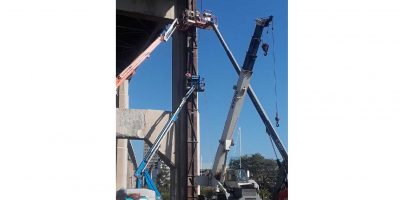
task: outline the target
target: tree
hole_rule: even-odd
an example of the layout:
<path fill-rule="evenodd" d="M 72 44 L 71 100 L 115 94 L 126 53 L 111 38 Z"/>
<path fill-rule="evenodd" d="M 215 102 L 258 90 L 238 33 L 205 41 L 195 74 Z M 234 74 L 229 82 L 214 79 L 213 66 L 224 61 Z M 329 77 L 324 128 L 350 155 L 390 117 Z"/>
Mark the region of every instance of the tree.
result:
<path fill-rule="evenodd" d="M 208 198 L 211 198 L 213 195 L 214 194 L 213 189 L 214 188 L 210 187 L 201 186 L 201 187 L 200 191 L 201 189 L 200 195 L 201 193 L 204 197 Z"/>
<path fill-rule="evenodd" d="M 160 164 L 160 170 L 159 168 L 158 172 L 156 180 L 157 180 L 157 185 L 161 188 L 169 188 L 170 182 L 169 170 L 168 170 L 166 166 L 162 164 L 161 166 Z"/>
<path fill-rule="evenodd" d="M 158 188 L 161 194 L 163 200 L 169 200 L 170 198 L 170 171 L 166 165 L 164 164 L 160 164 L 160 167 L 156 179 Z"/>

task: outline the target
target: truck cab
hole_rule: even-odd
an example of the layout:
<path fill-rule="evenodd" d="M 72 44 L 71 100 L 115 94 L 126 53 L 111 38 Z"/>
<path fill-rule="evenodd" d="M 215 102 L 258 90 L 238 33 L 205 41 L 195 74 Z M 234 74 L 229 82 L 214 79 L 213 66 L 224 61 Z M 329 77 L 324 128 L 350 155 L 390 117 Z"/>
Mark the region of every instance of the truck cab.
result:
<path fill-rule="evenodd" d="M 238 170 L 232 169 L 227 169 L 226 172 L 226 179 L 224 183 L 227 189 L 228 188 L 253 188 L 257 190 L 259 189 L 259 185 L 253 180 L 249 178 L 249 171 L 247 171 L 243 169 L 236 169 Z"/>

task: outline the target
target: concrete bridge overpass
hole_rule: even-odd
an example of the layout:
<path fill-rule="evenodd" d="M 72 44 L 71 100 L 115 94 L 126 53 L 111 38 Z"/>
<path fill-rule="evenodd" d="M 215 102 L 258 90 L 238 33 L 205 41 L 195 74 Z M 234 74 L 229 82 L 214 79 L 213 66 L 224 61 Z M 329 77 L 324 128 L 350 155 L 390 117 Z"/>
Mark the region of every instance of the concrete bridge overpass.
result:
<path fill-rule="evenodd" d="M 162 32 L 165 26 L 182 13 L 185 9 L 196 10 L 196 0 L 116 0 L 116 76 Z M 200 189 L 194 185 L 194 177 L 199 175 L 199 152 L 200 144 L 198 138 L 200 138 L 198 127 L 197 96 L 193 95 L 188 101 L 173 129 L 164 141 L 159 150 L 159 155 L 171 168 L 171 199 L 196 199 Z M 170 111 L 159 111 L 149 108 L 145 110 L 129 109 L 129 79 L 117 89 L 117 109 L 116 113 L 117 119 L 116 141 L 117 145 L 116 176 L 116 190 L 125 190 L 133 185 L 134 180 L 129 178 L 132 174 L 135 163 L 135 153 L 128 151 L 129 144 L 128 139 L 143 139 L 146 143 L 151 144 L 170 116 Z M 191 28 L 184 32 L 176 31 L 172 40 L 172 61 L 171 65 L 172 75 L 172 109 L 177 108 L 186 91 L 186 79 L 184 75 L 187 71 L 196 74 L 197 70 L 197 37 L 195 28 Z"/>

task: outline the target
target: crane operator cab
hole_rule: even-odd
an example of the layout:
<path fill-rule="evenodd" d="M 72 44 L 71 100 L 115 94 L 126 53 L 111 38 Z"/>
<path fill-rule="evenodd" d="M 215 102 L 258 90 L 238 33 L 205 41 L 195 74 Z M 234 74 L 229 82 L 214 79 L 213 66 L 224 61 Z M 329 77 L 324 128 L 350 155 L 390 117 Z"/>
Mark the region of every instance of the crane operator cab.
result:
<path fill-rule="evenodd" d="M 238 170 L 231 169 L 227 169 L 225 178 L 226 176 L 225 185 L 229 188 L 238 188 L 242 185 L 247 185 L 249 181 L 249 177 L 247 171 L 243 169 L 236 169 Z"/>
<path fill-rule="evenodd" d="M 232 169 L 228 169 L 227 168 L 225 178 L 226 176 L 225 182 L 224 182 L 226 190 L 230 193 L 229 197 L 226 199 L 231 200 L 244 200 L 248 199 L 261 200 L 261 199 L 258 194 L 259 189 L 259 185 L 253 180 L 249 178 L 249 171 L 242 169 L 238 169 L 236 170 Z"/>

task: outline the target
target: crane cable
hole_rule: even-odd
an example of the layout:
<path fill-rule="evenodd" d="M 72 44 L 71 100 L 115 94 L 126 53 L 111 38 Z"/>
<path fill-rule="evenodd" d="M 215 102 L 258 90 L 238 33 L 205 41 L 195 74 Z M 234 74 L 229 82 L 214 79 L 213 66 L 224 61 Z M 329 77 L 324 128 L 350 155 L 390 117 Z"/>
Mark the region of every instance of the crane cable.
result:
<path fill-rule="evenodd" d="M 275 47 L 274 31 L 273 22 L 271 22 L 271 33 L 273 41 L 272 40 L 273 44 L 272 52 L 273 56 L 273 62 L 274 80 L 274 84 L 275 100 L 276 114 L 275 119 L 276 123 L 276 127 L 279 127 L 279 122 L 278 107 L 278 103 L 277 86 L 277 81 L 276 70 Z"/>
<path fill-rule="evenodd" d="M 273 27 L 273 22 L 271 22 L 272 27 L 271 32 L 273 39 L 273 61 L 274 75 L 275 93 L 275 98 L 276 116 L 275 118 L 276 122 L 276 126 L 279 127 L 278 109 L 277 100 L 277 85 L 275 61 L 275 57 L 274 44 Z M 272 138 L 270 134 L 268 134 L 275 157 L 277 162 L 279 162 L 279 160 Z M 269 48 L 269 45 L 265 42 L 266 43 L 262 42 L 263 43 L 261 47 L 264 52 L 264 56 L 267 56 Z M 267 34 L 269 33 L 267 29 Z M 267 130 L 266 130 L 267 132 L 269 131 Z"/>

